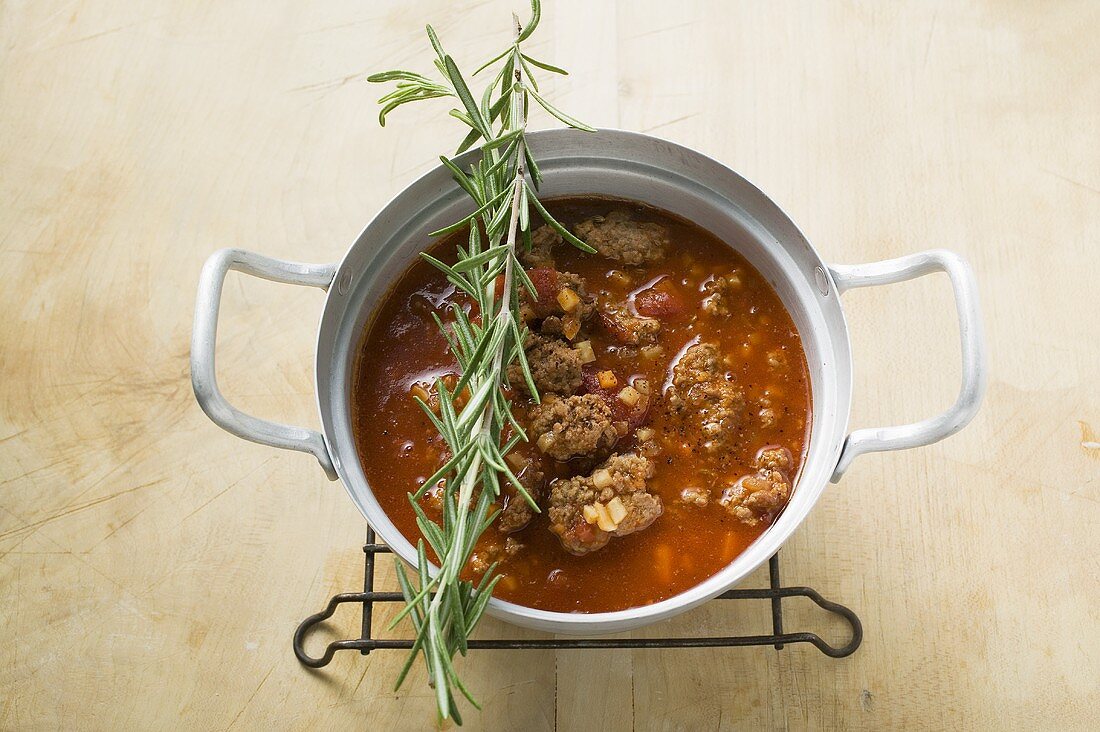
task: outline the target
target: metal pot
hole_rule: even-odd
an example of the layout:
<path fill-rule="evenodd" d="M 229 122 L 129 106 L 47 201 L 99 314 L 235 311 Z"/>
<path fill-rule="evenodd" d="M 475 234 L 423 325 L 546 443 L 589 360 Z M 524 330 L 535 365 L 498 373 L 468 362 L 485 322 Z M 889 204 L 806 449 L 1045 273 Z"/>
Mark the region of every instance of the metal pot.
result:
<path fill-rule="evenodd" d="M 615 612 L 584 614 L 542 611 L 493 598 L 489 613 L 519 625 L 563 633 L 608 633 L 638 627 L 680 613 L 730 589 L 776 552 L 807 516 L 829 481 L 836 482 L 858 454 L 910 448 L 937 442 L 959 430 L 976 414 L 985 385 L 985 357 L 976 285 L 968 265 L 954 253 L 936 249 L 888 261 L 857 265 L 827 265 L 784 212 L 753 184 L 716 161 L 685 147 L 638 133 L 606 130 L 593 134 L 570 130 L 553 130 L 529 134 L 530 145 L 545 176 L 543 196 L 595 194 L 642 201 L 694 221 L 737 248 L 773 285 L 799 329 L 810 369 L 812 397 L 812 427 L 804 463 L 787 507 L 760 537 L 728 566 L 697 586 L 659 603 Z M 406 562 L 415 563 L 415 550 L 383 512 L 360 466 L 351 431 L 349 396 L 358 345 L 373 310 L 426 243 L 430 232 L 467 214 L 470 202 L 441 165 L 406 188 L 367 226 L 339 264 L 304 264 L 277 260 L 237 249 L 218 250 L 204 265 L 198 292 L 191 353 L 192 379 L 198 401 L 210 418 L 228 431 L 256 443 L 313 453 L 330 479 L 340 478 L 355 504 L 380 537 Z M 943 413 L 912 425 L 847 431 L 852 389 L 852 367 L 848 329 L 839 296 L 848 289 L 899 282 L 937 271 L 947 272 L 953 287 L 960 326 L 963 383 L 956 403 Z M 254 418 L 232 407 L 217 388 L 214 363 L 216 329 L 223 280 L 230 268 L 275 281 L 328 289 L 316 347 L 316 385 L 322 432 Z"/>

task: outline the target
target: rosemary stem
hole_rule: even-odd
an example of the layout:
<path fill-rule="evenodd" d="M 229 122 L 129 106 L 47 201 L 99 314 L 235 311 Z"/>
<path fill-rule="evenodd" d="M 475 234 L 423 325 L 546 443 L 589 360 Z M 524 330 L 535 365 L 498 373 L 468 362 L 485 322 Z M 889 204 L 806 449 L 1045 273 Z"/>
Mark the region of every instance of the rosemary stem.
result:
<path fill-rule="evenodd" d="M 452 456 L 429 482 L 444 481 L 441 526 L 428 517 L 418 503 L 428 488 L 426 484 L 410 498 L 425 540 L 418 545 L 418 589 L 402 584 L 407 605 L 396 621 L 410 613 L 422 643 L 411 652 L 423 654 L 441 717 L 462 721 L 455 703 L 456 690 L 480 708 L 456 674 L 452 661 L 457 653 L 465 654 L 468 637 L 482 614 L 499 578 L 491 564 L 478 585 L 462 580 L 462 573 L 480 537 L 490 523 L 489 515 L 505 480 L 537 508 L 504 461 L 507 452 L 525 435 L 512 413 L 506 374 L 514 360 L 538 401 L 523 345 L 525 329 L 516 312 L 520 287 L 534 288 L 518 264 L 517 247 L 522 232 L 524 242 L 530 240 L 529 204 L 564 239 L 584 251 L 592 251 L 552 218 L 536 197 L 541 174 L 525 143 L 529 96 L 552 115 L 574 129 L 594 130 L 555 108 L 538 94 L 532 66 L 562 75 L 567 72 L 523 54 L 520 46 L 539 25 L 541 0 L 531 0 L 532 14 L 526 27 L 513 12 L 514 34 L 511 46 L 474 72 L 474 76 L 500 61 L 502 68 L 477 99 L 430 25 L 426 30 L 436 56 L 435 65 L 444 78 L 442 85 L 417 72 L 394 70 L 371 75 L 370 82 L 396 82 L 397 88 L 381 98 L 380 124 L 398 105 L 446 96 L 460 103 L 450 114 L 470 127 L 458 148 L 458 155 L 482 139 L 481 159 L 470 164 L 468 172 L 444 156 L 443 163 L 477 205 L 473 213 L 433 234 L 438 235 L 469 228 L 469 248 L 459 247 L 458 263 L 451 267 L 425 253 L 424 257 L 478 306 L 479 319 L 458 308 L 451 326 L 436 318 L 462 370 L 460 382 L 450 388 L 437 378 L 435 388 L 441 397 L 438 411 L 421 400 L 420 405 L 446 442 Z M 438 557 L 438 571 L 432 576 L 427 556 L 429 549 Z"/>
<path fill-rule="evenodd" d="M 500 255 L 505 257 L 503 292 L 499 309 L 490 316 L 500 321 L 500 327 L 507 327 L 512 316 L 510 294 L 513 288 L 515 255 L 520 209 L 520 194 L 525 178 L 525 138 L 521 133 L 517 142 L 517 164 L 513 187 L 509 225 L 506 242 L 507 250 Z M 462 477 L 456 509 L 455 547 L 464 547 L 470 506 L 476 484 L 480 480 L 482 459 L 480 452 L 476 451 L 472 460 Z M 435 593 L 429 607 L 429 617 L 437 622 L 444 599 L 445 589 L 460 576 L 462 568 L 460 563 L 465 559 L 462 552 L 455 551 L 442 558 L 439 579 L 440 590 Z M 495 404 L 490 398 L 471 426 L 471 433 L 479 435 L 481 440 L 492 440 L 492 429 Z M 500 384 L 503 374 L 505 348 L 501 346 L 494 352 L 491 370 L 483 379 L 471 378 L 470 389 L 473 394 L 485 379 Z M 522 102 L 521 91 L 512 91 L 513 112 L 511 119 L 513 130 L 524 130 L 526 123 Z M 496 282 L 486 284 L 486 302 L 495 302 Z M 513 13 L 514 37 L 517 43 L 523 28 L 517 16 Z M 521 68 L 517 65 L 514 73 L 516 82 L 521 81 Z"/>

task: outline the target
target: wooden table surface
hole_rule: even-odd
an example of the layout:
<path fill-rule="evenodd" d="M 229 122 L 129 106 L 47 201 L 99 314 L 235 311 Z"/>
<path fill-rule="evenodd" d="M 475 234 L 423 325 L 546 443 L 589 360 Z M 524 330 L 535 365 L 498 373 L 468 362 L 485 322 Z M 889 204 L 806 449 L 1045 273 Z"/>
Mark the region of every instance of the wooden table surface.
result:
<path fill-rule="evenodd" d="M 524 2 L 127 2 L 0 3 L 0 366 L 0 728 L 419 728 L 433 725 L 432 701 L 419 669 L 399 694 L 390 690 L 400 653 L 341 654 L 321 673 L 303 669 L 291 654 L 291 631 L 333 594 L 361 587 L 365 523 L 339 485 L 327 482 L 312 457 L 247 444 L 218 429 L 198 410 L 189 381 L 189 340 L 198 272 L 212 250 L 229 245 L 308 262 L 336 260 L 376 211 L 452 146 L 458 132 L 444 105 L 401 111 L 381 130 L 367 73 L 401 64 L 429 70 L 423 23 L 432 21 L 459 62 L 470 65 L 508 40 L 508 13 Z M 862 262 L 940 246 L 963 253 L 979 275 L 992 367 L 983 411 L 964 432 L 930 448 L 859 458 L 782 551 L 784 580 L 813 586 L 860 613 L 867 635 L 855 656 L 833 661 L 812 648 L 652 651 L 476 653 L 461 664 L 485 711 L 467 715 L 471 729 L 1089 728 L 1100 713 L 1100 387 L 1100 4 L 1093 2 L 548 2 L 537 54 L 572 71 L 571 78 L 546 82 L 550 96 L 591 124 L 649 132 L 702 150 L 749 177 L 789 212 L 829 262 Z M 945 278 L 847 294 L 856 366 L 853 427 L 898 423 L 938 412 L 953 400 L 959 377 L 956 325 Z M 226 289 L 219 356 L 222 384 L 231 401 L 257 414 L 315 426 L 311 350 L 323 294 L 232 276 Z M 767 631 L 766 605 L 710 605 L 638 635 Z M 787 622 L 838 638 L 841 628 L 795 601 Z M 354 632 L 357 616 L 349 607 L 337 614 L 327 639 Z M 537 637 L 488 620 L 482 636 Z"/>

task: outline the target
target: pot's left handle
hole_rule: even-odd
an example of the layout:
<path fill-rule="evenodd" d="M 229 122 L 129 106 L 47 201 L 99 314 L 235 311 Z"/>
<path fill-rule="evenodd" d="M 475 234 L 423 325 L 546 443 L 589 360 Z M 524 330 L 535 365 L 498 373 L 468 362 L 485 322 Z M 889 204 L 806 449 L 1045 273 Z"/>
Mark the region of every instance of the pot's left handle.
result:
<path fill-rule="evenodd" d="M 239 249 L 223 249 L 214 253 L 205 263 L 200 278 L 193 328 L 191 351 L 191 374 L 195 395 L 204 412 L 217 424 L 231 433 L 248 440 L 273 447 L 302 451 L 314 455 L 329 478 L 335 480 L 337 475 L 322 434 L 316 430 L 264 420 L 242 412 L 230 404 L 218 388 L 215 373 L 215 344 L 221 296 L 226 275 L 231 269 L 272 281 L 327 289 L 333 280 L 336 264 L 306 264 L 275 259 Z"/>
<path fill-rule="evenodd" d="M 955 403 L 944 412 L 919 422 L 905 425 L 855 430 L 847 436 L 831 480 L 836 482 L 857 456 L 870 452 L 905 449 L 931 444 L 952 435 L 966 425 L 976 414 L 984 392 L 987 375 L 985 348 L 977 285 L 972 271 L 964 259 L 948 250 L 930 250 L 890 260 L 856 265 L 834 265 L 829 268 L 840 293 L 856 288 L 897 283 L 935 272 L 947 273 L 953 289 L 958 320 L 962 355 L 962 379 L 959 393 Z"/>

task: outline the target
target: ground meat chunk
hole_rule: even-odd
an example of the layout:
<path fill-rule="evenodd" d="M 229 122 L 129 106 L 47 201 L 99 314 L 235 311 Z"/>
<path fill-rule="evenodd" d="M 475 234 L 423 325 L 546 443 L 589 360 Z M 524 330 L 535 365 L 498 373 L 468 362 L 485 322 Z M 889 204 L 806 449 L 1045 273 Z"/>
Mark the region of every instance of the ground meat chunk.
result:
<path fill-rule="evenodd" d="M 652 467 L 647 459 L 632 453 L 622 455 L 614 454 L 588 476 L 581 476 L 556 481 L 551 488 L 548 513 L 551 531 L 558 535 L 563 547 L 572 554 L 583 555 L 604 547 L 612 537 L 620 537 L 643 530 L 652 524 L 663 513 L 663 505 L 660 498 L 647 492 L 646 479 L 652 475 Z M 618 515 L 618 521 L 613 520 L 612 515 Z"/>
<path fill-rule="evenodd" d="M 728 316 L 734 311 L 737 294 L 742 285 L 739 275 L 735 272 L 729 275 L 715 277 L 703 284 L 703 289 L 707 294 L 702 303 L 703 310 L 709 314 L 717 316 Z"/>
<path fill-rule="evenodd" d="M 683 489 L 680 494 L 680 499 L 683 503 L 693 505 L 700 507 L 705 507 L 709 502 L 710 497 L 708 491 L 699 487 L 690 486 Z"/>
<path fill-rule="evenodd" d="M 552 252 L 553 248 L 563 242 L 563 238 L 550 225 L 543 225 L 531 233 L 531 249 L 527 251 L 521 250 L 519 258 L 525 267 L 544 268 L 555 268 L 555 262 Z"/>
<path fill-rule="evenodd" d="M 790 472 L 793 465 L 792 455 L 786 448 L 767 448 L 759 453 L 754 464 L 757 469 L 756 473 L 742 478 L 724 492 L 719 502 L 737 519 L 750 526 L 771 521 L 787 502 L 791 492 Z"/>
<path fill-rule="evenodd" d="M 636 346 L 649 346 L 655 344 L 661 331 L 661 323 L 654 318 L 634 316 L 624 307 L 620 305 L 605 305 L 600 310 L 600 322 L 604 327 L 620 344 Z"/>
<path fill-rule="evenodd" d="M 733 437 L 742 420 L 746 402 L 743 389 L 726 378 L 717 346 L 709 343 L 700 343 L 690 347 L 674 366 L 672 384 L 667 394 L 669 406 L 673 413 L 684 419 L 697 421 L 703 434 L 703 448 L 713 452 L 723 449 Z"/>
<path fill-rule="evenodd" d="M 525 343 L 525 353 L 535 386 L 540 394 L 551 394 L 572 395 L 582 384 L 582 366 L 580 354 L 564 341 L 531 333 Z M 508 375 L 509 381 L 513 387 L 528 392 L 528 386 L 519 364 L 514 363 L 509 366 Z"/>
<path fill-rule="evenodd" d="M 535 512 L 523 497 L 516 492 L 512 492 L 506 500 L 506 504 L 496 522 L 497 528 L 504 533 L 510 533 L 524 529 L 533 517 Z"/>
<path fill-rule="evenodd" d="M 568 460 L 574 457 L 592 455 L 611 447 L 619 436 L 613 424 L 612 411 L 604 400 L 593 394 L 560 398 L 552 395 L 530 410 L 530 433 L 534 434 L 538 447 L 546 454 L 560 461 Z"/>
<path fill-rule="evenodd" d="M 760 421 L 760 425 L 765 428 L 770 428 L 776 424 L 778 417 L 770 397 L 765 396 L 757 400 L 758 410 L 757 415 Z"/>
<path fill-rule="evenodd" d="M 659 224 L 634 221 L 628 211 L 618 209 L 605 216 L 596 216 L 585 220 L 576 225 L 574 233 L 604 256 L 631 266 L 653 263 L 662 260 L 669 245 L 669 237 L 667 229 Z"/>
<path fill-rule="evenodd" d="M 512 485 L 502 488 L 503 502 L 503 509 L 496 522 L 496 526 L 502 533 L 511 533 L 520 530 L 526 526 L 534 516 L 535 510 L 519 492 Z M 517 476 L 532 499 L 538 502 L 542 494 L 545 478 L 544 474 L 532 464 L 524 470 Z"/>
<path fill-rule="evenodd" d="M 487 572 L 494 562 L 499 562 L 508 557 L 516 555 L 525 545 L 519 542 L 516 538 L 508 536 L 503 543 L 496 543 L 476 549 L 471 555 L 469 562 L 470 569 L 479 576 Z"/>

